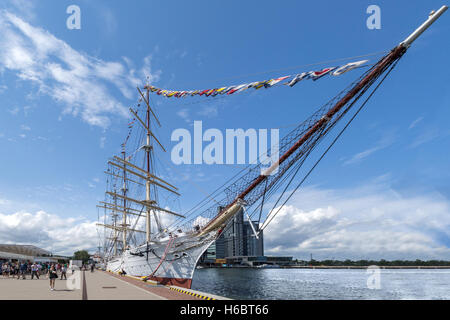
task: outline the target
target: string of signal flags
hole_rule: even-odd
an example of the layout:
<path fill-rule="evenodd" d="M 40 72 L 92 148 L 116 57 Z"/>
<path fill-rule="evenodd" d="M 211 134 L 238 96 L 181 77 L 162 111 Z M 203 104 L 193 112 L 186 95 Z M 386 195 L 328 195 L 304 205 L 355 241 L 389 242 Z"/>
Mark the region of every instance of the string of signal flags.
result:
<path fill-rule="evenodd" d="M 191 90 L 187 91 L 162 89 L 151 85 L 146 85 L 144 88 L 155 94 L 169 98 L 173 97 L 176 98 L 200 96 L 209 97 L 214 97 L 218 95 L 230 95 L 240 93 L 248 89 L 252 88 L 256 90 L 263 88 L 270 88 L 276 85 L 285 85 L 292 87 L 302 80 L 310 79 L 316 81 L 328 75 L 333 76 L 338 76 L 354 69 L 362 66 L 370 60 L 361 60 L 359 61 L 351 62 L 341 66 L 329 67 L 321 70 L 304 72 L 294 75 L 289 75 L 271 79 L 260 81 L 211 89 L 199 90 Z"/>

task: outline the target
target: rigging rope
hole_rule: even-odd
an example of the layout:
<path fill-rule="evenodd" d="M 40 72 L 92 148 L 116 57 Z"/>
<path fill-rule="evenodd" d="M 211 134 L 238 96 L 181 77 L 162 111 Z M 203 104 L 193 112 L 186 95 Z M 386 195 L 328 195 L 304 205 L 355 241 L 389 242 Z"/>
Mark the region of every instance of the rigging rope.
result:
<path fill-rule="evenodd" d="M 345 94 L 347 90 L 354 86 L 359 80 L 357 80 L 349 85 L 337 95 L 333 98 L 332 98 L 309 118 L 301 123 L 297 128 L 293 130 L 286 136 L 282 140 L 278 145 L 280 145 L 281 149 L 287 147 L 291 143 L 293 139 L 296 140 L 300 134 L 310 127 L 313 124 L 311 123 L 316 121 L 324 115 L 327 110 L 327 107 L 331 107 L 331 104 L 334 104 L 339 98 Z M 250 163 L 246 168 L 244 168 L 239 172 L 235 176 L 235 177 L 241 173 L 246 172 L 231 185 L 235 189 L 237 187 L 233 185 L 240 184 L 244 184 L 245 186 L 249 179 L 253 180 L 252 176 L 249 178 L 245 176 L 252 175 L 258 168 L 258 164 L 255 169 Z M 217 211 L 217 207 L 211 207 L 199 215 L 203 215 L 203 213 L 210 214 Z M 306 154 L 309 154 L 311 146 L 308 142 L 305 149 Z M 222 206 L 226 206 L 229 202 L 227 204 L 227 196 L 221 201 Z M 194 218 L 197 218 L 198 214 L 190 220 L 185 223 L 186 224 L 192 222 Z M 228 186 L 224 191 L 230 190 L 230 186 Z M 288 171 L 290 166 L 290 165 L 286 167 Z M 206 203 L 200 206 L 202 207 L 208 203 Z M 271 185 L 270 188 L 271 188 L 275 185 Z M 233 177 L 229 181 L 235 178 Z M 285 177 L 280 179 L 286 179 Z M 361 75 L 360 79 L 363 77 Z M 228 183 L 227 181 L 224 185 Z M 275 184 L 277 183 L 275 180 Z M 220 190 L 220 188 L 216 190 Z"/>
<path fill-rule="evenodd" d="M 174 237 L 170 237 L 167 245 L 164 252 L 163 256 L 161 258 L 159 263 L 155 269 L 151 274 L 151 275 L 146 278 L 149 279 L 154 276 L 154 275 L 162 264 L 165 259 L 170 248 L 175 238 Z"/>
<path fill-rule="evenodd" d="M 221 78 L 221 79 L 210 80 L 211 82 L 214 81 L 230 80 L 235 79 L 253 76 L 284 71 L 292 70 L 319 65 L 348 60 L 353 59 L 365 58 L 366 57 L 379 55 L 383 55 L 390 51 L 386 50 L 385 50 L 383 51 L 375 52 L 363 55 L 348 57 L 324 61 L 314 63 L 283 68 L 262 72 L 248 74 L 230 77 Z"/>
<path fill-rule="evenodd" d="M 386 78 L 394 68 L 397 64 L 401 57 L 392 64 L 389 70 L 366 99 L 347 123 L 344 127 L 335 138 L 329 146 L 304 177 L 287 198 L 273 215 L 271 210 L 268 215 L 267 218 L 260 230 L 260 232 L 264 230 L 267 226 L 280 211 L 295 193 L 316 167 L 341 136 L 348 127 L 364 107 Z"/>

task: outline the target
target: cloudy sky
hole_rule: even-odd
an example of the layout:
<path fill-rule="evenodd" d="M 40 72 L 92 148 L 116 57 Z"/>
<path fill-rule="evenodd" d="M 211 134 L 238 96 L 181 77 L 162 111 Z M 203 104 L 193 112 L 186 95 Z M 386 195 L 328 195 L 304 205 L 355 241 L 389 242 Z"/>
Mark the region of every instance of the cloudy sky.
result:
<path fill-rule="evenodd" d="M 96 203 L 104 198 L 105 180 L 103 175 L 108 157 L 117 154 L 127 132 L 128 107 L 136 103 L 138 97 L 135 87 L 147 81 L 164 88 L 185 89 L 215 87 L 258 80 L 310 70 L 304 65 L 389 50 L 423 21 L 430 10 L 441 6 L 438 0 L 411 5 L 409 1 L 379 1 L 382 17 L 380 30 L 369 30 L 366 25 L 368 1 L 304 3 L 296 1 L 247 3 L 230 2 L 227 6 L 208 1 L 167 3 L 163 1 L 43 1 L 7 0 L 0 4 L 0 148 L 0 243 L 33 244 L 61 254 L 70 254 L 79 249 L 95 250 L 98 243 Z M 450 170 L 448 158 L 450 131 L 447 120 L 450 115 L 450 73 L 445 63 L 450 44 L 445 40 L 450 28 L 450 19 L 445 15 L 417 41 L 364 111 L 294 197 L 265 230 L 266 254 L 291 255 L 300 258 L 370 259 L 450 259 Z M 341 77 L 296 85 L 293 89 L 275 88 L 255 94 L 246 94 L 210 101 L 173 100 L 151 97 L 163 125 L 157 133 L 170 152 L 161 155 L 159 168 L 164 176 L 179 187 L 182 195 L 173 208 L 184 213 L 205 196 L 202 191 L 215 189 L 243 167 L 237 165 L 173 165 L 170 158 L 171 134 L 177 127 L 192 130 L 193 120 L 202 120 L 205 128 L 229 129 L 244 128 L 266 129 L 279 128 L 281 137 L 358 76 L 349 72 Z M 81 30 L 68 30 L 66 8 L 73 3 L 81 7 Z"/>

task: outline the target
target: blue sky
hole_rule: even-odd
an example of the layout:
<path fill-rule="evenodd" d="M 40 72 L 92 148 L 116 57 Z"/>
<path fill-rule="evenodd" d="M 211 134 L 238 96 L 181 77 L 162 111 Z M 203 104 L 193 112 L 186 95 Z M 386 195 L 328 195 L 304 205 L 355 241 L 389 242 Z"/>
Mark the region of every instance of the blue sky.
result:
<path fill-rule="evenodd" d="M 64 252 L 76 246 L 92 245 L 97 241 L 91 237 L 89 241 L 60 238 L 64 230 L 75 237 L 92 228 L 97 216 L 96 203 L 104 197 L 104 172 L 108 158 L 117 153 L 127 132 L 126 107 L 134 105 L 138 97 L 134 87 L 148 75 L 155 86 L 171 89 L 199 89 L 254 81 L 311 70 L 296 66 L 390 50 L 426 19 L 428 12 L 443 5 L 440 1 L 415 2 L 405 1 L 316 1 L 249 1 L 245 2 L 181 1 L 35 1 L 12 0 L 2 2 L 0 20 L 9 32 L 0 34 L 0 145 L 1 150 L 0 211 L 5 235 L 0 242 L 33 242 Z M 414 44 L 366 108 L 307 181 L 305 193 L 293 201 L 292 215 L 304 222 L 292 234 L 295 245 L 277 237 L 275 232 L 267 236 L 266 247 L 269 253 L 309 257 L 310 252 L 327 257 L 417 257 L 450 258 L 449 218 L 450 176 L 448 153 L 450 146 L 450 131 L 447 120 L 450 115 L 449 69 L 445 63 L 450 47 L 448 36 L 450 21 L 447 13 Z M 164 125 L 157 133 L 169 151 L 175 144 L 169 140 L 171 132 L 178 128 L 192 129 L 193 120 L 202 120 L 204 128 L 256 128 L 280 128 L 281 137 L 357 77 L 358 70 L 339 77 L 301 83 L 292 88 L 275 88 L 253 94 L 243 94 L 208 102 L 189 98 L 176 100 L 153 96 L 152 102 Z M 240 167 L 198 165 L 164 166 L 171 159 L 169 153 L 161 156 L 160 172 L 179 187 L 182 195 L 175 208 L 182 213 L 204 197 L 191 183 L 210 191 L 233 175 Z M 391 242 L 411 242 L 410 236 L 425 247 L 396 247 L 374 240 L 361 248 L 345 241 L 363 230 L 366 237 L 386 238 L 386 229 L 399 236 Z M 81 30 L 66 29 L 66 9 L 71 3 L 81 7 Z M 376 3 L 381 9 L 381 30 L 368 30 L 366 7 Z M 295 233 L 309 224 L 315 232 L 304 239 Z M 341 227 L 345 220 L 366 226 L 356 230 Z M 306 193 L 318 201 L 306 205 L 299 201 Z M 347 249 L 336 250 L 337 234 Z M 394 224 L 383 229 L 376 217 L 384 222 L 394 220 Z M 40 226 L 48 220 L 58 221 L 55 226 Z M 326 244 L 314 245 L 319 238 L 326 239 L 330 236 Z M 366 199 L 369 206 L 354 205 Z M 281 218 L 274 229 L 283 227 Z M 66 74 L 57 65 L 72 71 Z M 301 217 L 317 217 L 306 221 Z"/>

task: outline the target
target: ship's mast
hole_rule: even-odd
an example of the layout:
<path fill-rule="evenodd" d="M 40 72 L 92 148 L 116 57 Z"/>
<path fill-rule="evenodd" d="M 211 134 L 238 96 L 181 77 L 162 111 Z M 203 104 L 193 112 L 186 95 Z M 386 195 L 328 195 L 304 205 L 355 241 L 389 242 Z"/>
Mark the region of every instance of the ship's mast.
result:
<path fill-rule="evenodd" d="M 117 229 L 117 216 L 118 216 L 115 209 L 114 208 L 112 212 L 113 224 L 113 231 L 114 237 L 113 235 L 114 251 L 114 256 L 118 255 L 117 254 L 117 236 L 118 238 Z M 117 197 L 114 197 L 114 204 L 117 205 Z"/>
<path fill-rule="evenodd" d="M 127 190 L 126 175 L 126 164 L 124 164 L 123 175 L 123 182 L 122 193 L 124 197 L 123 198 L 123 207 L 125 208 L 122 213 L 122 227 L 123 229 L 122 234 L 122 238 L 123 250 L 125 250 L 127 245 L 127 226 L 128 228 L 127 221 L 127 205 L 126 200 L 127 194 L 128 188 Z M 123 159 L 124 160 L 126 160 L 125 155 L 125 151 L 126 150 L 122 151 Z"/>
<path fill-rule="evenodd" d="M 120 179 L 122 182 L 121 192 L 118 193 L 115 187 L 110 191 L 106 191 L 106 194 L 112 197 L 113 202 L 101 202 L 97 207 L 112 211 L 113 224 L 97 223 L 98 226 L 113 229 L 113 241 L 114 255 L 118 254 L 117 242 L 122 242 L 122 246 L 123 252 L 127 247 L 127 236 L 136 232 L 141 233 L 145 233 L 147 243 L 151 241 L 151 214 L 155 211 L 173 215 L 184 218 L 184 216 L 161 207 L 157 205 L 156 187 L 161 188 L 174 194 L 179 195 L 176 187 L 153 174 L 154 169 L 152 163 L 153 141 L 156 141 L 163 151 L 166 151 L 163 146 L 151 131 L 152 114 L 157 125 L 161 125 L 156 115 L 151 108 L 149 102 L 150 88 L 146 86 L 147 93 L 146 97 L 139 88 L 137 88 L 147 107 L 145 120 L 141 119 L 135 110 L 130 107 L 130 111 L 134 117 L 142 126 L 146 133 L 146 140 L 144 145 L 139 149 L 145 151 L 144 168 L 136 165 L 129 161 L 126 156 L 125 147 L 122 153 L 122 157 L 115 156 L 107 163 L 113 167 L 120 169 L 123 175 L 109 170 L 104 173 Z M 132 183 L 143 186 L 145 180 L 146 195 L 144 200 L 130 197 L 128 188 L 128 183 Z M 146 217 L 146 230 L 144 231 L 131 228 L 127 221 L 129 215 Z M 145 215 L 141 214 L 143 212 L 130 206 L 135 205 L 143 206 L 145 210 Z M 119 212 L 122 214 L 122 223 L 118 224 L 117 217 Z M 159 231 L 161 229 L 155 214 L 155 218 Z M 152 184 L 155 189 L 154 193 L 151 192 Z M 121 206 L 118 203 L 118 199 L 122 200 Z M 116 239 L 122 234 L 122 240 Z M 129 178 L 131 175 L 133 179 Z"/>
<path fill-rule="evenodd" d="M 150 108 L 151 107 L 147 106 L 146 117 L 146 124 L 148 128 L 146 138 L 146 144 L 145 148 L 147 165 L 146 171 L 147 169 L 147 174 L 151 174 L 150 169 L 150 156 L 151 150 L 150 137 L 151 139 L 150 132 Z M 149 243 L 151 239 L 151 208 L 147 204 L 146 217 L 146 242 Z M 151 203 L 150 185 L 150 181 L 148 179 L 146 182 L 146 201 L 149 205 Z M 147 100 L 149 103 L 149 90 L 147 87 Z"/>

